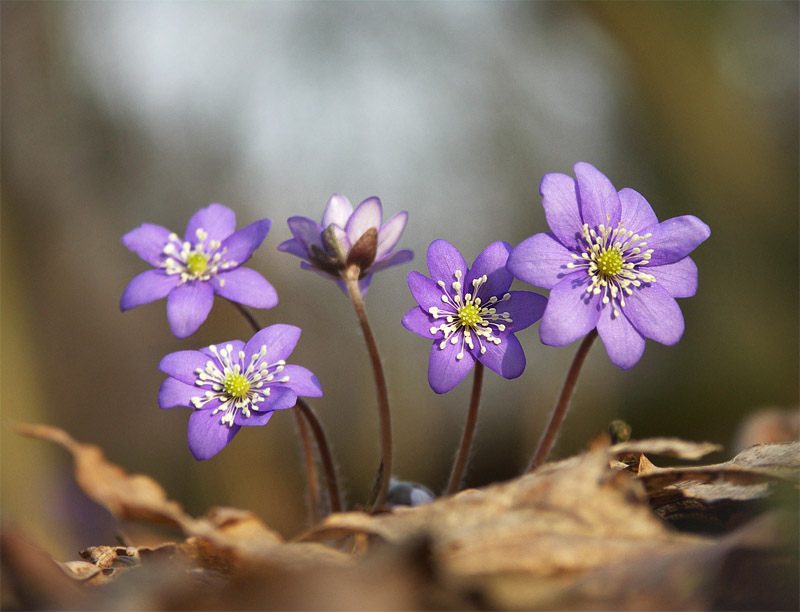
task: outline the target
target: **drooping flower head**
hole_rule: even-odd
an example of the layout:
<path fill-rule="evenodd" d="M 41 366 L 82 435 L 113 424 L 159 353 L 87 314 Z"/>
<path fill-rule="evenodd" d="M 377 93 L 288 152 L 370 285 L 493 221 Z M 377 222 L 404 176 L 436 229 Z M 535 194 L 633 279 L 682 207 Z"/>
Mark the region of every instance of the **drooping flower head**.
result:
<path fill-rule="evenodd" d="M 301 267 L 314 271 L 327 278 L 335 279 L 347 295 L 347 290 L 341 279 L 341 272 L 353 263 L 360 267 L 359 285 L 362 296 L 366 294 L 373 274 L 381 270 L 410 261 L 414 254 L 408 249 L 392 251 L 398 242 L 407 222 L 407 211 L 397 213 L 382 225 L 382 204 L 376 196 L 364 200 L 354 211 L 350 202 L 346 197 L 336 194 L 329 199 L 320 224 L 308 218 L 297 216 L 288 219 L 288 225 L 294 237 L 280 244 L 278 249 L 302 258 Z"/>
<path fill-rule="evenodd" d="M 429 362 L 428 379 L 431 388 L 438 393 L 450 391 L 464 378 L 478 361 L 505 378 L 510 379 L 521 376 L 526 364 L 525 355 L 515 333 L 531 325 L 540 319 L 545 308 L 546 298 L 536 293 L 524 291 L 509 291 L 514 276 L 505 268 L 511 248 L 506 242 L 496 242 L 488 246 L 477 258 L 470 269 L 456 247 L 444 240 L 436 240 L 428 247 L 427 260 L 430 278 L 415 271 L 408 273 L 408 286 L 419 305 L 409 310 L 402 321 L 405 328 L 421 336 L 433 339 Z"/>
<path fill-rule="evenodd" d="M 144 224 L 123 236 L 122 243 L 155 268 L 139 274 L 128 284 L 121 298 L 120 307 L 123 311 L 167 296 L 167 316 L 172 333 L 179 338 L 185 338 L 195 332 L 206 319 L 211 309 L 215 293 L 232 301 L 258 308 L 271 308 L 277 305 L 278 300 L 276 292 L 270 283 L 255 271 L 241 266 L 262 243 L 272 225 L 270 219 L 261 219 L 235 232 L 235 213 L 221 204 L 212 204 L 196 213 L 189 220 L 183 240 L 166 228 L 151 224 Z"/>
<path fill-rule="evenodd" d="M 551 232 L 536 234 L 515 247 L 509 259 L 508 268 L 518 278 L 533 285 L 552 290 L 540 327 L 542 343 L 553 346 L 566 346 L 596 328 L 613 363 L 627 370 L 637 363 L 644 351 L 646 337 L 667 345 L 676 345 L 684 332 L 684 319 L 675 298 L 692 297 L 697 291 L 697 267 L 687 255 L 710 236 L 709 226 L 690 214 L 660 222 L 642 194 L 628 188 L 617 192 L 610 180 L 590 164 L 580 162 L 574 168 L 576 179 L 562 174 L 548 174 L 543 177 L 540 187 L 545 213 Z"/>
<path fill-rule="evenodd" d="M 307 368 L 286 363 L 302 332 L 299 328 L 287 325 L 273 325 L 258 332 L 246 343 L 235 339 L 199 350 L 180 351 L 166 355 L 159 364 L 159 369 L 169 376 L 159 390 L 159 405 L 162 409 L 183 406 L 193 408 L 188 427 L 188 445 L 195 459 L 204 460 L 214 456 L 232 440 L 242 426 L 259 426 L 267 424 L 275 411 L 293 407 L 299 396 L 322 397 L 321 384 Z"/>

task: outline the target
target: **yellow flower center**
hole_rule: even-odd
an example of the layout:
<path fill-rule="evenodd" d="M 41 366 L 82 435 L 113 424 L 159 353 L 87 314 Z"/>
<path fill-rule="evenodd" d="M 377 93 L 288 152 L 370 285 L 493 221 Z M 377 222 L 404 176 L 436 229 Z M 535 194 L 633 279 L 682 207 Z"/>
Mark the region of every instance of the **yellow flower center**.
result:
<path fill-rule="evenodd" d="M 458 317 L 461 323 L 465 327 L 472 328 L 482 321 L 479 308 L 473 303 L 467 303 L 460 307 L 457 312 Z"/>
<path fill-rule="evenodd" d="M 597 269 L 599 273 L 607 278 L 614 277 L 622 271 L 624 261 L 621 254 L 616 248 L 613 248 L 602 252 L 597 256 L 596 261 Z"/>
<path fill-rule="evenodd" d="M 223 390 L 227 395 L 234 398 L 241 399 L 246 396 L 250 388 L 250 383 L 243 374 L 229 373 L 224 378 L 222 382 Z"/>
<path fill-rule="evenodd" d="M 208 258 L 205 254 L 198 252 L 194 252 L 187 258 L 186 267 L 193 275 L 198 276 L 202 275 L 207 270 Z"/>

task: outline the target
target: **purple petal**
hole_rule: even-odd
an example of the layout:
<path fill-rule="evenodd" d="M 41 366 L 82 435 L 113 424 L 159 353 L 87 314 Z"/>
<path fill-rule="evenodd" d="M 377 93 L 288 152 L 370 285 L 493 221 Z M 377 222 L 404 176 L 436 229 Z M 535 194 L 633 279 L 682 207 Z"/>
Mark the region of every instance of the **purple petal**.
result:
<path fill-rule="evenodd" d="M 533 292 L 521 291 L 512 291 L 510 300 L 496 304 L 497 312 L 507 312 L 512 320 L 510 328 L 513 333 L 523 330 L 541 319 L 545 310 L 547 303 L 547 299 L 542 295 Z"/>
<path fill-rule="evenodd" d="M 329 200 L 323 215 L 322 222 L 322 227 L 325 228 L 332 224 L 337 225 L 342 228 L 346 227 L 347 223 L 353 212 L 353 208 L 348 198 L 338 194 L 334 194 Z"/>
<path fill-rule="evenodd" d="M 333 224 L 326 227 L 326 231 L 329 227 L 333 235 L 334 240 L 343 254 L 347 254 L 350 250 L 353 244 L 345 231 L 340 225 Z"/>
<path fill-rule="evenodd" d="M 631 295 L 625 297 L 626 305 L 623 309 L 624 313 L 636 329 L 644 336 L 666 345 L 675 345 L 680 339 L 684 330 L 684 321 L 680 308 L 674 298 L 662 287 L 658 283 L 637 288 Z"/>
<path fill-rule="evenodd" d="M 513 334 L 509 334 L 502 338 L 500 344 L 485 342 L 486 353 L 481 355 L 477 346 L 474 352 L 477 359 L 487 367 L 506 379 L 518 378 L 524 371 L 526 364 L 526 359 L 520 342 Z"/>
<path fill-rule="evenodd" d="M 566 175 L 557 173 L 545 174 L 539 187 L 547 222 L 553 234 L 563 245 L 571 247 L 579 242 L 583 223 L 578 202 L 575 180 Z"/>
<path fill-rule="evenodd" d="M 613 308 L 605 307 L 602 312 L 597 324 L 598 333 L 604 344 L 607 353 L 612 363 L 623 369 L 629 369 L 637 363 L 643 354 L 645 346 L 645 339 L 632 325 L 623 314 L 612 318 Z"/>
<path fill-rule="evenodd" d="M 148 270 L 133 278 L 124 291 L 120 301 L 120 311 L 125 311 L 137 306 L 144 304 L 166 297 L 177 285 L 180 280 L 180 275 L 167 275 L 161 270 Z"/>
<path fill-rule="evenodd" d="M 360 280 L 358 282 L 360 293 L 362 298 L 367 294 L 371 281 L 372 277 L 372 273 L 370 273 Z M 337 280 L 337 283 L 344 294 L 349 298 L 349 292 L 345 283 L 341 280 Z M 330 277 L 324 273 L 321 275 Z"/>
<path fill-rule="evenodd" d="M 250 360 L 250 356 L 260 351 L 262 346 L 266 346 L 267 350 L 264 359 L 269 363 L 275 363 L 280 360 L 286 360 L 292 352 L 296 345 L 301 335 L 301 329 L 294 326 L 282 324 L 277 324 L 265 328 L 255 334 L 247 343 L 244 349 L 246 360 Z"/>
<path fill-rule="evenodd" d="M 543 343 L 550 346 L 565 346 L 585 335 L 596 326 L 599 316 L 599 296 L 592 296 L 586 292 L 589 281 L 585 272 L 580 271 L 566 277 L 559 283 L 552 288 L 544 314 L 540 324 L 540 338 Z"/>
<path fill-rule="evenodd" d="M 324 228 L 313 220 L 304 217 L 296 216 L 288 218 L 287 223 L 294 237 L 304 248 L 308 252 L 312 244 L 322 248 L 321 235 Z"/>
<path fill-rule="evenodd" d="M 235 215 L 233 211 L 227 207 L 214 203 L 209 206 L 200 210 L 192 216 L 187 225 L 186 232 L 184 239 L 192 244 L 196 244 L 198 240 L 196 232 L 199 228 L 207 232 L 209 240 L 216 240 L 221 242 L 230 236 L 235 231 Z"/>
<path fill-rule="evenodd" d="M 278 302 L 278 296 L 272 285 L 259 273 L 246 267 L 239 267 L 234 269 L 220 273 L 211 279 L 215 292 L 225 298 L 238 303 L 257 308 L 274 308 Z"/>
<path fill-rule="evenodd" d="M 231 355 L 237 358 L 239 352 L 244 349 L 245 343 L 239 340 L 229 340 L 227 341 L 215 343 L 214 346 L 220 351 L 224 349 Z M 200 353 L 206 355 L 206 357 L 212 359 L 215 363 L 219 363 L 219 360 L 210 349 L 210 347 L 204 347 L 199 350 Z M 221 363 L 218 367 L 222 369 Z M 230 345 L 230 349 L 228 349 L 228 345 Z"/>
<path fill-rule="evenodd" d="M 192 387 L 197 379 L 196 369 L 204 370 L 209 359 L 215 362 L 217 360 L 202 352 L 193 350 L 186 350 L 171 353 L 162 358 L 158 366 L 160 371 Z"/>
<path fill-rule="evenodd" d="M 357 207 L 355 211 L 350 217 L 345 227 L 346 232 L 351 244 L 354 244 L 363 234 L 367 230 L 373 227 L 378 231 L 382 223 L 382 207 L 380 201 L 377 197 L 372 197 L 365 200 Z"/>
<path fill-rule="evenodd" d="M 652 208 L 645 198 L 635 190 L 628 188 L 623 188 L 618 194 L 622 208 L 621 219 L 623 226 L 629 230 L 636 232 L 641 229 L 658 223 L 658 220 Z"/>
<path fill-rule="evenodd" d="M 162 258 L 163 250 L 169 240 L 168 239 L 171 232 L 167 229 L 161 226 L 146 223 L 124 235 L 121 240 L 124 245 L 139 256 L 150 265 L 158 267 Z"/>
<path fill-rule="evenodd" d="M 616 190 L 609 179 L 590 164 L 584 162 L 580 162 L 574 165 L 577 182 L 577 187 L 581 216 L 584 222 L 591 228 L 595 228 L 602 224 L 606 227 L 616 227 L 621 217 L 621 204 Z"/>
<path fill-rule="evenodd" d="M 462 274 L 462 284 L 468 270 L 466 262 L 456 248 L 448 242 L 440 239 L 432 242 L 429 246 L 427 252 L 427 263 L 431 278 L 435 281 L 441 280 L 445 282 L 449 290 L 451 283 L 457 279 L 454 274 L 456 270 L 460 270 Z"/>
<path fill-rule="evenodd" d="M 171 331 L 177 338 L 184 338 L 194 333 L 206 319 L 213 305 L 213 298 L 214 292 L 212 287 L 208 282 L 191 281 L 177 287 L 169 294 L 167 302 L 167 315 Z"/>
<path fill-rule="evenodd" d="M 697 267 L 691 258 L 687 257 L 674 263 L 661 266 L 648 266 L 643 270 L 653 275 L 656 279 L 656 283 L 665 289 L 673 298 L 682 298 L 694 296 L 697 290 L 698 284 L 698 272 Z"/>
<path fill-rule="evenodd" d="M 316 267 L 312 264 L 305 261 L 300 261 L 300 267 L 305 270 L 311 271 L 315 273 L 324 278 L 329 279 L 337 280 L 340 278 Z M 346 295 L 348 295 L 347 291 L 343 283 L 339 281 Z"/>
<path fill-rule="evenodd" d="M 283 242 L 278 247 L 278 251 L 287 252 L 303 259 L 308 259 L 308 253 L 303 245 L 296 239 L 292 238 Z"/>
<path fill-rule="evenodd" d="M 212 414 L 213 410 L 195 410 L 190 417 L 188 428 L 188 444 L 194 458 L 199 461 L 209 459 L 221 451 L 234 437 L 241 427 L 236 424 L 230 427 L 221 423 L 222 413 Z"/>
<path fill-rule="evenodd" d="M 648 249 L 654 249 L 649 265 L 656 266 L 674 263 L 685 257 L 710 236 L 710 229 L 706 224 L 692 214 L 666 220 L 656 226 L 650 226 L 645 230 L 653 235 L 646 241 Z"/>
<path fill-rule="evenodd" d="M 408 285 L 413 297 L 426 313 L 432 307 L 441 307 L 443 292 L 436 282 L 415 271 L 408 272 L 407 280 Z M 452 290 L 448 287 L 449 292 Z"/>
<path fill-rule="evenodd" d="M 378 242 L 376 254 L 376 259 L 380 258 L 392 250 L 399 240 L 407 223 L 408 215 L 407 211 L 401 211 L 388 220 L 379 230 Z"/>
<path fill-rule="evenodd" d="M 512 250 L 506 267 L 519 279 L 532 285 L 547 289 L 551 289 L 573 271 L 567 269 L 567 265 L 575 261 L 571 256 L 570 251 L 561 244 L 552 233 L 539 233 L 525 240 Z"/>
<path fill-rule="evenodd" d="M 174 378 L 170 377 L 165 380 L 160 387 L 158 399 L 159 407 L 165 409 L 179 406 L 184 407 L 193 407 L 191 401 L 193 397 L 203 396 L 204 391 L 195 386 L 184 383 Z"/>
<path fill-rule="evenodd" d="M 298 395 L 306 397 L 322 397 L 323 393 L 321 385 L 316 376 L 309 370 L 301 366 L 289 364 L 285 366 L 284 372 L 277 376 L 279 378 L 283 376 L 289 376 L 289 381 L 285 384 L 290 388 Z"/>
<path fill-rule="evenodd" d="M 419 335 L 427 338 L 431 338 L 437 335 L 430 332 L 430 328 L 434 326 L 431 317 L 419 307 L 414 307 L 408 311 L 402 320 L 402 325 L 408 330 Z"/>
<path fill-rule="evenodd" d="M 462 381 L 473 367 L 476 359 L 469 351 L 465 350 L 462 359 L 458 360 L 456 356 L 461 350 L 461 343 L 452 344 L 448 341 L 443 349 L 439 348 L 441 340 L 435 340 L 431 349 L 428 373 L 428 380 L 431 387 L 437 394 L 445 393 L 451 390 Z"/>
<path fill-rule="evenodd" d="M 257 410 L 251 409 L 250 417 L 245 417 L 240 409 L 234 417 L 234 424 L 244 426 L 261 426 L 267 423 L 275 411 L 293 407 L 296 403 L 297 399 L 297 395 L 294 390 L 287 386 L 271 385 L 270 395 L 266 397 L 265 401 L 256 404 Z"/>
<path fill-rule="evenodd" d="M 222 246 L 226 251 L 223 256 L 224 260 L 236 262 L 238 264 L 244 263 L 251 255 L 254 250 L 260 246 L 267 234 L 271 226 L 271 220 L 267 219 L 262 219 L 251 224 L 237 231 L 222 242 Z"/>
<path fill-rule="evenodd" d="M 467 274 L 464 283 L 464 293 L 475 293 L 472 281 L 486 274 L 488 280 L 480 287 L 479 294 L 484 302 L 493 296 L 501 296 L 508 291 L 513 281 L 513 274 L 505 268 L 512 247 L 506 242 L 498 241 L 487 246 L 478 256 Z"/>
<path fill-rule="evenodd" d="M 405 263 L 413 259 L 413 252 L 407 249 L 403 249 L 383 256 L 381 259 L 378 259 L 370 266 L 369 271 L 373 273 L 387 268 Z"/>

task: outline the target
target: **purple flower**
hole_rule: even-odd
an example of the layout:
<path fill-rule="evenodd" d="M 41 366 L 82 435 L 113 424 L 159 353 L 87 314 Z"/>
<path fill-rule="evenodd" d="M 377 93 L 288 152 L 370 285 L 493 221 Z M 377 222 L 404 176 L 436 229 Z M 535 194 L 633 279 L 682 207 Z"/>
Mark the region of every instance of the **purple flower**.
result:
<path fill-rule="evenodd" d="M 261 219 L 234 233 L 235 217 L 233 210 L 219 204 L 212 204 L 196 213 L 189 220 L 183 242 L 177 235 L 158 225 L 144 224 L 123 236 L 122 243 L 155 268 L 139 274 L 128 284 L 121 298 L 120 307 L 122 311 L 163 298 L 167 297 L 167 316 L 172 333 L 179 338 L 187 337 L 196 331 L 205 320 L 212 307 L 214 293 L 235 302 L 258 308 L 271 308 L 277 305 L 278 300 L 276 292 L 270 283 L 254 270 L 240 266 L 264 240 L 271 226 L 270 219 Z"/>
<path fill-rule="evenodd" d="M 697 288 L 697 267 L 687 255 L 710 236 L 710 227 L 692 215 L 681 216 L 660 223 L 649 204 L 641 194 L 629 188 L 617 192 L 610 180 L 590 164 L 578 163 L 574 168 L 577 181 L 563 174 L 546 174 L 539 187 L 547 220 L 552 232 L 533 235 L 516 247 L 509 258 L 508 268 L 518 278 L 533 285 L 552 290 L 540 327 L 542 343 L 553 346 L 566 346 L 596 328 L 613 363 L 627 370 L 637 363 L 644 351 L 646 337 L 667 345 L 676 345 L 684 332 L 684 322 L 680 308 L 674 298 L 694 296 Z"/>
<path fill-rule="evenodd" d="M 352 264 L 358 265 L 361 271 L 359 282 L 362 296 L 366 294 L 373 273 L 411 260 L 414 254 L 409 250 L 392 251 L 406 226 L 408 214 L 404 211 L 396 214 L 382 225 L 382 204 L 376 196 L 366 199 L 354 210 L 347 197 L 335 194 L 329 200 L 320 225 L 309 218 L 296 216 L 288 219 L 288 225 L 294 237 L 280 244 L 278 249 L 302 258 L 301 267 L 315 271 L 325 277 L 335 280 L 347 295 L 347 290 L 341 279 L 341 272 Z"/>
<path fill-rule="evenodd" d="M 509 291 L 514 276 L 505 269 L 511 247 L 506 242 L 496 242 L 488 246 L 477 258 L 470 269 L 456 247 L 444 240 L 436 240 L 428 247 L 427 260 L 430 278 L 414 271 L 408 273 L 408 285 L 419 306 L 412 308 L 401 321 L 408 330 L 433 340 L 429 362 L 428 381 L 435 393 L 445 393 L 455 387 L 471 370 L 476 360 L 505 378 L 510 379 L 521 376 L 526 364 L 523 349 L 514 334 L 538 321 L 545 309 L 546 297 L 526 291 Z"/>
<path fill-rule="evenodd" d="M 310 371 L 300 366 L 285 364 L 302 333 L 299 328 L 287 325 L 272 325 L 258 332 L 246 344 L 236 339 L 199 350 L 180 351 L 166 355 L 159 364 L 159 369 L 170 376 L 160 387 L 158 404 L 162 409 L 183 406 L 195 408 L 188 425 L 188 445 L 195 459 L 204 460 L 216 455 L 231 441 L 242 426 L 261 426 L 269 421 L 274 411 L 294 407 L 298 395 L 313 397 L 323 396 L 320 383 Z"/>

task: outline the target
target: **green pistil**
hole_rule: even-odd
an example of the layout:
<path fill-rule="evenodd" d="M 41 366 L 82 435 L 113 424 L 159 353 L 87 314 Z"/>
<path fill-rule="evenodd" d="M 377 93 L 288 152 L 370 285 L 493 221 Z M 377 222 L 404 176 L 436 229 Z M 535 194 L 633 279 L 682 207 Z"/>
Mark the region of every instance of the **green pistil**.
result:
<path fill-rule="evenodd" d="M 206 271 L 208 263 L 208 258 L 205 254 L 198 252 L 194 252 L 187 258 L 186 267 L 189 271 L 189 272 L 198 277 Z"/>
<path fill-rule="evenodd" d="M 250 389 L 250 383 L 243 374 L 229 373 L 223 379 L 222 384 L 224 393 L 231 397 L 238 399 L 241 399 L 245 397 Z"/>
<path fill-rule="evenodd" d="M 607 278 L 613 278 L 622 271 L 624 261 L 620 252 L 617 249 L 613 248 L 603 252 L 597 256 L 596 264 L 599 273 Z"/>
<path fill-rule="evenodd" d="M 457 314 L 461 323 L 464 327 L 471 328 L 482 322 L 479 309 L 474 303 L 468 303 L 458 308 Z"/>

